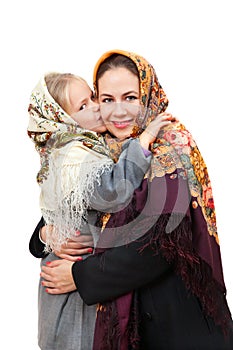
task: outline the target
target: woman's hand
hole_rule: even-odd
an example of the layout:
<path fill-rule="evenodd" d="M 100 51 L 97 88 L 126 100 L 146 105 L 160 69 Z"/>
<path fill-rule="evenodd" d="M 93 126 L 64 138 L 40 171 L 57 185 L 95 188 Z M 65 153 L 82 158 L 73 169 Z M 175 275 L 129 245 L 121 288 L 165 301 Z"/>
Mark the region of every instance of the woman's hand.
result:
<path fill-rule="evenodd" d="M 154 142 L 161 128 L 173 122 L 178 120 L 171 115 L 171 114 L 165 112 L 160 114 L 151 122 L 150 123 L 139 137 L 140 142 L 141 146 L 145 149 L 149 149 L 149 147 L 150 143 Z"/>
<path fill-rule="evenodd" d="M 79 231 L 77 231 L 75 237 L 71 240 L 72 239 L 67 240 L 67 242 L 60 247 L 62 248 L 58 251 L 55 251 L 55 254 L 59 257 L 63 259 L 66 259 L 74 262 L 75 261 L 82 260 L 82 255 L 87 254 L 91 254 L 93 251 L 93 239 L 92 235 L 81 235 Z M 40 233 L 41 240 L 46 243 L 46 232 L 53 229 L 53 225 L 42 226 Z"/>
<path fill-rule="evenodd" d="M 82 260 L 82 255 L 87 254 L 91 254 L 93 251 L 93 239 L 91 235 L 77 235 L 73 240 L 69 239 L 66 243 L 62 245 L 60 250 L 59 251 L 55 251 L 55 254 L 59 257 L 63 259 L 66 259 L 74 262 L 77 261 Z"/>
<path fill-rule="evenodd" d="M 43 279 L 41 283 L 45 289 L 48 294 L 60 294 L 67 293 L 73 291 L 77 289 L 72 276 L 72 266 L 74 262 L 69 261 L 64 259 L 60 260 L 56 260 L 46 263 L 46 266 L 42 266 L 42 270 L 40 275 Z"/>

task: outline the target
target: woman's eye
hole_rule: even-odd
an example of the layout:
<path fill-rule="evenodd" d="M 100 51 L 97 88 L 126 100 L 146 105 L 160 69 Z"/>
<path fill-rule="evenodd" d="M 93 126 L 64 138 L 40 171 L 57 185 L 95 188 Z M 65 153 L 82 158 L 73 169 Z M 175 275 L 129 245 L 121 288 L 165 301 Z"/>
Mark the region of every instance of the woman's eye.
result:
<path fill-rule="evenodd" d="M 126 99 L 128 101 L 133 101 L 139 99 L 137 97 L 132 95 L 133 96 L 127 96 Z"/>
<path fill-rule="evenodd" d="M 113 99 L 111 98 L 105 98 L 100 102 L 105 103 L 109 103 L 113 101 Z"/>

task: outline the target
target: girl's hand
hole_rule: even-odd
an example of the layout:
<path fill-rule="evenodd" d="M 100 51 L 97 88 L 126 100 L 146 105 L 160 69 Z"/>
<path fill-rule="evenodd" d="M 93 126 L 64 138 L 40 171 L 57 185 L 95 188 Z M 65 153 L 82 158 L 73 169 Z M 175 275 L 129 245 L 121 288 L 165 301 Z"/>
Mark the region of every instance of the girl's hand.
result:
<path fill-rule="evenodd" d="M 161 128 L 173 122 L 178 120 L 170 114 L 165 112 L 160 114 L 151 122 L 150 123 L 139 137 L 140 142 L 141 146 L 145 149 L 149 149 L 150 143 L 154 142 Z"/>

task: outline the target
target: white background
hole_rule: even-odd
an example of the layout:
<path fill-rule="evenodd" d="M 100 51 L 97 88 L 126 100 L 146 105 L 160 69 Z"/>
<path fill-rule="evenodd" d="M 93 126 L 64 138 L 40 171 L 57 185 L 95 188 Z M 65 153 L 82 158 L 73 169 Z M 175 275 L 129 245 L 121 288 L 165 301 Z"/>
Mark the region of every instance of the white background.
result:
<path fill-rule="evenodd" d="M 1 114 L 0 120 L 1 130 L 1 251 L 1 341 L 5 349 L 37 350 L 37 286 L 39 275 L 39 262 L 28 253 L 28 241 L 40 217 L 38 206 L 38 189 L 35 179 L 39 166 L 39 159 L 26 132 L 28 120 L 27 109 L 31 90 L 43 73 L 52 70 L 75 73 L 84 77 L 91 84 L 94 64 L 101 54 L 108 50 L 117 48 L 137 52 L 150 61 L 155 68 L 160 81 L 170 100 L 169 110 L 181 120 L 192 133 L 206 161 L 212 182 L 217 212 L 218 225 L 225 279 L 228 291 L 228 301 L 233 311 L 232 245 L 232 184 L 231 180 L 232 156 L 232 92 L 233 70 L 232 38 L 233 28 L 231 0 L 203 0 L 195 1 L 185 0 L 121 1 L 72 1 L 30 0 L 13 1 L 9 0 L 0 4 L 1 53 L 0 58 Z"/>

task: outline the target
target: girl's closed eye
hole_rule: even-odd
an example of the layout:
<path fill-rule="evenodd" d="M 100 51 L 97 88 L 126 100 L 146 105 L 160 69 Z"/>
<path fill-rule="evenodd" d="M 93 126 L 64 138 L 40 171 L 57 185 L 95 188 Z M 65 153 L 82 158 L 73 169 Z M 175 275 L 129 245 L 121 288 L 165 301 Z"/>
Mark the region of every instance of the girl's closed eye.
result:
<path fill-rule="evenodd" d="M 80 110 L 80 111 L 85 109 L 87 106 L 86 102 L 85 104 L 82 104 L 79 110 Z"/>

